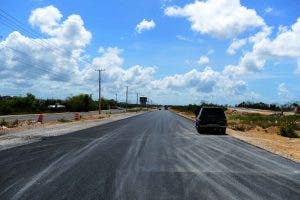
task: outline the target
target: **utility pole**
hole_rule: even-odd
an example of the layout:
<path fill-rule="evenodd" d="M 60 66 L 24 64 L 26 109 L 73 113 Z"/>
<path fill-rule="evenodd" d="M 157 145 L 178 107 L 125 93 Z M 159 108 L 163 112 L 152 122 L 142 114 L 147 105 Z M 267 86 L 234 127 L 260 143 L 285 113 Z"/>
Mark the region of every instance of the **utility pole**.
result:
<path fill-rule="evenodd" d="M 116 98 L 115 99 L 116 103 L 117 101 L 117 92 L 115 95 Z"/>
<path fill-rule="evenodd" d="M 99 75 L 99 114 L 101 114 L 101 72 L 106 70 L 102 69 L 99 69 L 94 71 L 98 71 Z"/>
<path fill-rule="evenodd" d="M 136 103 L 138 106 L 138 95 L 140 94 L 136 93 Z"/>
<path fill-rule="evenodd" d="M 128 98 L 128 86 L 126 86 L 126 112 L 127 112 Z"/>

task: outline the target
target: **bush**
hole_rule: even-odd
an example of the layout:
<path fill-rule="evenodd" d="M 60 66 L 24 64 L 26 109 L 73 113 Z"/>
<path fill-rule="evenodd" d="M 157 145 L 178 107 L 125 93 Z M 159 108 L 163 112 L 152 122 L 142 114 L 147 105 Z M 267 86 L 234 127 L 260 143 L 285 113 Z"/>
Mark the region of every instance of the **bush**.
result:
<path fill-rule="evenodd" d="M 8 126 L 9 125 L 8 122 L 5 121 L 5 119 L 2 119 L 0 123 L 0 126 Z"/>
<path fill-rule="evenodd" d="M 299 137 L 295 131 L 296 123 L 295 121 L 286 121 L 286 123 L 284 125 L 280 127 L 280 132 L 278 133 L 282 136 L 292 138 L 297 138 Z"/>
<path fill-rule="evenodd" d="M 38 102 L 34 95 L 33 95 L 29 93 L 24 97 L 11 97 L 7 99 L 0 99 L 0 114 L 5 114 L 24 113 L 33 113 L 38 111 Z"/>
<path fill-rule="evenodd" d="M 81 94 L 76 96 L 70 97 L 68 97 L 66 101 L 66 105 L 68 110 L 71 111 L 80 112 L 84 111 L 85 112 L 90 110 L 94 110 L 97 108 L 93 106 L 96 106 L 91 96 L 92 95 L 85 94 Z"/>
<path fill-rule="evenodd" d="M 248 131 L 254 128 L 254 126 L 246 124 L 230 123 L 229 126 L 231 129 L 244 132 L 247 131 Z"/>
<path fill-rule="evenodd" d="M 13 121 L 10 126 L 13 127 L 17 127 L 19 124 L 20 123 L 18 119 L 17 119 Z"/>
<path fill-rule="evenodd" d="M 64 123 L 70 122 L 72 121 L 64 118 L 61 118 L 56 121 Z"/>

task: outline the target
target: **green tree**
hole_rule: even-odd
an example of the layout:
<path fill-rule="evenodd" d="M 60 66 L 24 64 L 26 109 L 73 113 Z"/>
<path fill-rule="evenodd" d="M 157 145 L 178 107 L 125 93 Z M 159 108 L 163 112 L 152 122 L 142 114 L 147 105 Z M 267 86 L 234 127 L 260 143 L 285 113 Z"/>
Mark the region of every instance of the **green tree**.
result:
<path fill-rule="evenodd" d="M 85 94 L 80 94 L 75 96 L 69 97 L 66 100 L 66 105 L 68 110 L 73 111 L 79 112 L 82 111 L 86 111 L 84 112 L 95 109 L 94 107 L 94 103 L 91 95 Z"/>

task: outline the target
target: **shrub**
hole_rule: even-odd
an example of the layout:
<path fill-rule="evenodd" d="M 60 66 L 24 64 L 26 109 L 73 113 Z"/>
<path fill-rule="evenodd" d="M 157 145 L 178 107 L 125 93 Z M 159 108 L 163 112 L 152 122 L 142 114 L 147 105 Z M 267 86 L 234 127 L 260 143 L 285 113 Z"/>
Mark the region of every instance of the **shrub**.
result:
<path fill-rule="evenodd" d="M 71 120 L 68 120 L 64 118 L 61 118 L 56 121 L 64 123 L 68 122 L 71 122 Z"/>
<path fill-rule="evenodd" d="M 81 95 L 74 96 L 67 98 L 66 103 L 66 107 L 67 105 L 68 110 L 78 112 L 85 111 L 89 111 L 93 105 L 93 101 L 91 95 L 85 94 L 79 94 Z"/>
<path fill-rule="evenodd" d="M 0 123 L 0 126 L 8 126 L 9 125 L 8 122 L 5 121 L 5 119 L 2 119 Z"/>
<path fill-rule="evenodd" d="M 231 129 L 244 132 L 250 130 L 254 128 L 254 126 L 246 124 L 242 124 L 234 123 L 233 124 L 229 124 L 229 126 Z"/>
<path fill-rule="evenodd" d="M 282 136 L 292 138 L 297 138 L 299 137 L 295 131 L 295 124 L 293 123 L 289 123 L 285 124 L 286 125 L 280 127 L 280 132 L 278 133 Z"/>
<path fill-rule="evenodd" d="M 18 119 L 17 119 L 13 121 L 10 126 L 13 127 L 17 127 L 19 124 L 20 123 Z"/>

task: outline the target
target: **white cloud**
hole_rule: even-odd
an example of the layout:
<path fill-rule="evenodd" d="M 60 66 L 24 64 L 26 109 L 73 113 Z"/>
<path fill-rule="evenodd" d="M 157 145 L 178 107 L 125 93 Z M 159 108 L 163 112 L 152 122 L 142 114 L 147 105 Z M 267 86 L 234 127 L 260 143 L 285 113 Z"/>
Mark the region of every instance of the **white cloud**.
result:
<path fill-rule="evenodd" d="M 292 93 L 287 89 L 285 83 L 280 83 L 278 86 L 278 94 L 279 98 L 280 98 L 284 101 L 291 100 L 293 97 Z"/>
<path fill-rule="evenodd" d="M 107 79 L 107 84 L 112 84 L 108 87 L 114 87 L 118 88 L 123 87 L 127 84 L 134 88 L 139 87 L 144 87 L 153 79 L 153 75 L 156 71 L 154 67 L 144 67 L 137 65 L 130 67 L 126 69 L 123 68 L 123 64 L 124 60 L 120 56 L 122 50 L 116 47 L 110 47 L 106 49 L 100 49 L 101 56 L 97 57 L 93 59 L 93 64 L 95 67 L 100 66 L 105 69 L 104 74 Z"/>
<path fill-rule="evenodd" d="M 156 25 L 154 21 L 153 20 L 149 20 L 143 19 L 138 25 L 137 23 L 136 30 L 138 33 L 142 33 L 143 31 L 150 30 L 154 28 L 155 28 Z"/>
<path fill-rule="evenodd" d="M 203 98 L 209 96 L 220 99 L 219 94 L 224 94 L 224 96 L 231 97 L 235 100 L 245 95 L 247 91 L 247 86 L 245 82 L 240 80 L 230 78 L 224 74 L 216 71 L 211 68 L 205 68 L 202 72 L 195 69 L 189 71 L 183 74 L 177 74 L 164 77 L 160 79 L 155 79 L 156 67 L 144 67 L 137 65 L 125 69 L 122 67 L 124 60 L 119 56 L 123 51 L 115 47 L 114 48 L 108 47 L 110 48 L 101 48 L 101 55 L 93 59 L 93 66 L 100 66 L 104 68 L 103 76 L 107 79 L 104 82 L 104 87 L 111 92 L 125 90 L 124 85 L 130 85 L 131 90 L 139 90 L 143 87 L 142 94 L 153 95 L 159 95 L 155 97 L 160 100 L 164 101 L 167 99 L 160 99 L 163 94 L 169 94 L 164 98 L 169 98 L 173 95 L 175 95 L 171 101 L 176 102 L 180 102 L 176 96 L 194 93 L 197 97 L 200 93 Z M 92 68 L 89 75 L 88 71 L 84 73 L 89 77 L 94 77 L 94 81 L 96 78 Z M 188 103 L 189 99 L 183 102 Z"/>
<path fill-rule="evenodd" d="M 51 5 L 43 8 L 38 8 L 32 11 L 29 19 L 29 23 L 38 28 L 44 33 L 50 37 L 46 38 L 34 38 L 27 37 L 16 31 L 9 34 L 4 40 L 0 42 L 0 62 L 3 63 L 0 67 L 0 84 L 7 82 L 11 82 L 10 89 L 14 87 L 20 90 L 25 90 L 40 94 L 42 93 L 47 94 L 46 85 L 60 85 L 62 91 L 68 87 L 72 90 L 80 89 L 83 82 L 82 72 L 84 71 L 82 65 L 82 58 L 88 56 L 84 54 L 86 44 L 88 45 L 93 35 L 84 27 L 83 21 L 79 15 L 71 15 L 61 22 L 62 15 L 59 10 Z M 74 89 L 69 85 L 75 85 Z M 60 84 L 62 82 L 65 84 Z"/>
<path fill-rule="evenodd" d="M 104 68 L 103 77 L 103 93 L 106 97 L 117 92 L 124 92 L 125 85 L 129 85 L 132 91 L 142 90 L 145 95 L 156 95 L 157 99 L 163 100 L 161 96 L 166 93 L 166 99 L 173 95 L 172 103 L 178 102 L 178 95 L 188 96 L 190 94 L 196 98 L 210 98 L 221 99 L 220 94 L 235 100 L 245 95 L 247 91 L 247 86 L 245 82 L 209 68 L 199 71 L 194 69 L 182 74 L 171 75 L 157 79 L 155 78 L 156 66 L 145 67 L 140 65 L 125 67 L 122 55 L 123 50 L 116 47 L 99 48 L 99 55 L 93 58 L 86 54 L 85 49 L 90 42 L 92 35 L 84 26 L 84 22 L 79 15 L 69 15 L 64 21 L 62 17 L 53 17 L 53 20 L 43 20 L 36 17 L 43 16 L 42 10 L 48 13 L 49 7 L 34 9 L 28 21 L 45 33 L 48 37 L 35 39 L 27 37 L 16 31 L 11 33 L 2 41 L 0 41 L 0 85 L 2 86 L 0 92 L 13 95 L 23 93 L 31 92 L 40 97 L 57 97 L 61 98 L 73 94 L 77 94 L 81 92 L 88 93 L 97 94 L 97 83 L 98 75 L 94 69 Z M 57 8 L 53 7 L 50 10 L 55 10 L 56 16 L 62 16 Z M 92 62 L 88 64 L 82 61 L 85 58 L 89 58 Z M 189 103 L 190 99 L 186 99 L 183 103 Z"/>
<path fill-rule="evenodd" d="M 245 82 L 240 80 L 232 79 L 224 74 L 213 70 L 212 68 L 206 67 L 203 71 L 199 71 L 194 69 L 184 74 L 178 74 L 161 78 L 163 79 L 153 81 L 154 88 L 159 89 L 167 90 L 169 89 L 179 91 L 183 90 L 188 91 L 199 93 L 203 95 L 217 95 L 222 93 L 224 96 L 237 95 L 245 94 L 246 89 L 247 91 L 247 86 Z"/>
<path fill-rule="evenodd" d="M 200 56 L 199 61 L 198 59 L 198 64 L 202 65 L 207 64 L 210 62 L 209 58 L 206 56 Z"/>
<path fill-rule="evenodd" d="M 274 10 L 272 9 L 274 8 L 269 7 L 265 8 L 264 12 L 265 10 L 265 13 L 270 13 Z"/>
<path fill-rule="evenodd" d="M 238 73 L 258 72 L 264 69 L 265 63 L 270 59 L 278 59 L 283 58 L 292 59 L 296 59 L 296 60 L 300 58 L 300 40 L 297 38 L 300 38 L 300 17 L 291 27 L 281 28 L 274 39 L 270 39 L 271 32 L 271 28 L 267 27 L 253 36 L 249 38 L 249 41 L 253 43 L 252 51 L 248 52 L 241 58 L 239 63 L 237 67 L 232 66 L 226 67 L 225 70 Z"/>
<path fill-rule="evenodd" d="M 32 11 L 30 16 L 29 19 L 30 24 L 33 26 L 39 27 L 43 33 L 48 33 L 48 34 L 52 32 L 54 28 L 58 26 L 60 21 L 63 16 L 57 8 L 51 5 L 46 7 L 40 8 L 38 8 Z"/>
<path fill-rule="evenodd" d="M 247 41 L 247 39 L 234 39 L 229 47 L 228 46 L 227 53 L 230 55 L 232 55 L 236 54 L 236 51 L 245 45 L 246 45 Z"/>
<path fill-rule="evenodd" d="M 191 23 L 191 29 L 202 34 L 208 34 L 220 38 L 230 38 L 236 36 L 250 28 L 261 27 L 265 25 L 264 20 L 259 16 L 257 14 L 255 10 L 246 8 L 240 4 L 240 0 L 217 0 L 197 1 L 197 0 L 193 3 L 188 4 L 183 7 L 174 6 L 168 7 L 164 11 L 167 16 L 175 16 L 186 17 Z"/>
<path fill-rule="evenodd" d="M 192 42 L 193 40 L 182 35 L 176 35 L 176 37 L 179 41 L 180 40 L 188 42 Z"/>

